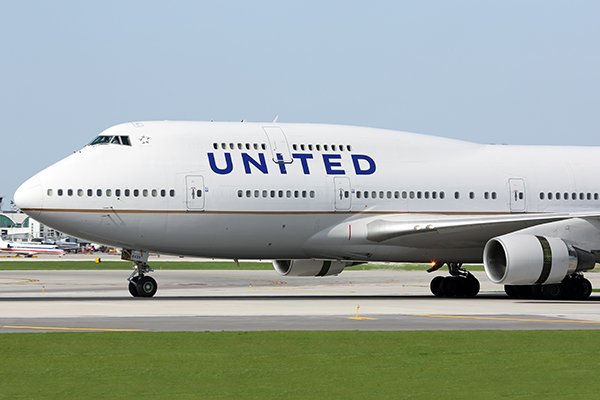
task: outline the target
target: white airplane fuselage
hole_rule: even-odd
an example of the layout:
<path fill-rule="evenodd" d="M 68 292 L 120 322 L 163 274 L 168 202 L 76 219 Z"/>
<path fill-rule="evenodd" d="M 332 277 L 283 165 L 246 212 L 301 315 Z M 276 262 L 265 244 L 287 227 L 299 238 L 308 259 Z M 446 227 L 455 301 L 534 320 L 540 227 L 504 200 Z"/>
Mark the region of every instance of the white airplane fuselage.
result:
<path fill-rule="evenodd" d="M 519 232 L 554 236 L 591 254 L 600 249 L 600 235 L 596 216 L 600 214 L 600 147 L 576 147 L 484 145 L 424 135 L 369 128 L 313 124 L 174 122 L 125 123 L 102 132 L 96 144 L 91 144 L 35 175 L 18 189 L 14 200 L 23 211 L 42 223 L 72 235 L 114 246 L 172 254 L 235 259 L 306 259 L 413 262 L 482 262 L 485 243 L 496 236 Z"/>

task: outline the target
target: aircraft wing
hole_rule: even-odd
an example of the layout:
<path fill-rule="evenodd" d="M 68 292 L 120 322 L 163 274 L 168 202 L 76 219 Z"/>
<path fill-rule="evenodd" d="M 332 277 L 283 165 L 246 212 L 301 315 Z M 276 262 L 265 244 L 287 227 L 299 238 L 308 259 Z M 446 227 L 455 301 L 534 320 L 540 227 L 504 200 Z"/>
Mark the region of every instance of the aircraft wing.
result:
<path fill-rule="evenodd" d="M 550 213 L 528 214 L 511 214 L 484 216 L 439 216 L 429 215 L 425 217 L 409 219 L 390 216 L 374 219 L 366 223 L 366 237 L 368 241 L 379 243 L 388 241 L 393 242 L 400 242 L 404 245 L 415 247 L 429 247 L 434 246 L 441 248 L 459 245 L 465 247 L 476 247 L 484 245 L 490 238 L 501 235 L 544 224 L 576 218 L 589 219 L 600 219 L 598 212 L 591 213 Z"/>

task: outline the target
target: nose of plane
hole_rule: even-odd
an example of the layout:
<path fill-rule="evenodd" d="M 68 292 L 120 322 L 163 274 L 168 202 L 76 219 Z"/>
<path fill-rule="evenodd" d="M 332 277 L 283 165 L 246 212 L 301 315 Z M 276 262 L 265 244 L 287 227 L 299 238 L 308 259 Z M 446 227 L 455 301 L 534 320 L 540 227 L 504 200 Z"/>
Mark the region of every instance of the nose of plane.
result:
<path fill-rule="evenodd" d="M 43 199 L 42 186 L 37 176 L 34 176 L 21 185 L 16 191 L 14 195 L 14 200 L 17 207 L 34 219 L 40 215 L 43 204 L 42 205 Z"/>

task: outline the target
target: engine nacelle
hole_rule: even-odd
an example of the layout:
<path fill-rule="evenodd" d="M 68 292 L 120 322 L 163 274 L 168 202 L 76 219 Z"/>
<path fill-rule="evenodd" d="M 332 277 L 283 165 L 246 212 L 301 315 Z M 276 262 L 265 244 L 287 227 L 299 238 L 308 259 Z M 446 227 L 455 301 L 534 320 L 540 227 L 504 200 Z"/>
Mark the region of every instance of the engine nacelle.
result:
<path fill-rule="evenodd" d="M 283 276 L 327 276 L 340 274 L 343 270 L 345 268 L 352 265 L 353 263 L 348 262 L 313 260 L 274 260 L 273 263 L 274 268 L 277 273 Z"/>
<path fill-rule="evenodd" d="M 510 234 L 491 239 L 486 245 L 484 251 L 484 265 L 486 273 L 491 281 L 498 284 L 515 285 L 547 284 L 560 283 L 564 277 L 578 271 L 593 269 L 595 265 L 595 260 L 592 254 L 574 248 L 558 238 L 542 236 Z"/>

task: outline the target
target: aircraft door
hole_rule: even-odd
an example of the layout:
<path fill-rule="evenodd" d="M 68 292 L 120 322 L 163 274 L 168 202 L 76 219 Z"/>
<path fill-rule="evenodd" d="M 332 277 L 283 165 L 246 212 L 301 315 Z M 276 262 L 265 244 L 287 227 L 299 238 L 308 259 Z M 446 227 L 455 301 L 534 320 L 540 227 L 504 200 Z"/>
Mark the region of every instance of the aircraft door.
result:
<path fill-rule="evenodd" d="M 186 178 L 186 204 L 188 210 L 204 210 L 205 204 L 205 197 L 203 176 L 197 175 L 187 175 Z"/>
<path fill-rule="evenodd" d="M 347 177 L 335 177 L 334 180 L 334 201 L 335 211 L 350 211 L 351 207 L 351 201 L 352 197 L 351 194 L 350 179 Z"/>
<path fill-rule="evenodd" d="M 525 186 L 524 180 L 519 178 L 510 178 L 509 181 L 509 185 L 510 209 L 512 213 L 522 213 L 526 211 L 526 207 Z"/>
<path fill-rule="evenodd" d="M 277 127 L 263 127 L 268 139 L 272 155 L 272 159 L 275 163 L 280 164 L 287 164 L 292 163 L 293 160 L 291 154 L 287 140 L 285 135 L 281 128 Z"/>

